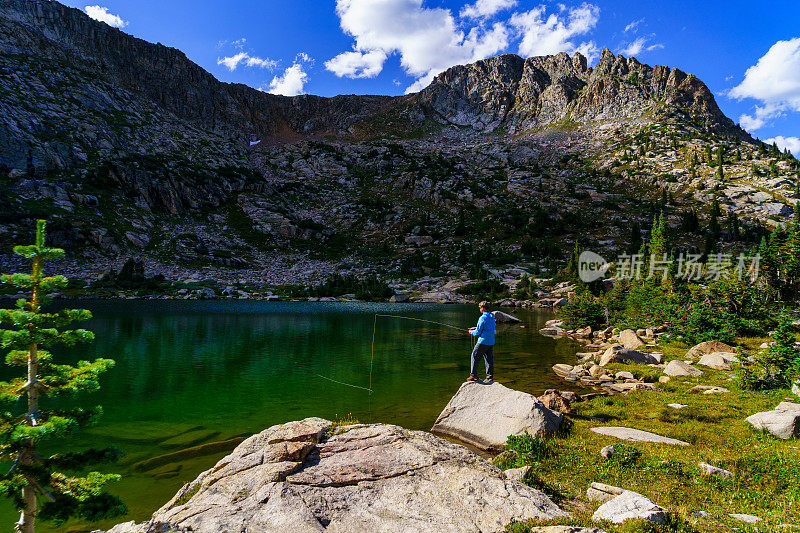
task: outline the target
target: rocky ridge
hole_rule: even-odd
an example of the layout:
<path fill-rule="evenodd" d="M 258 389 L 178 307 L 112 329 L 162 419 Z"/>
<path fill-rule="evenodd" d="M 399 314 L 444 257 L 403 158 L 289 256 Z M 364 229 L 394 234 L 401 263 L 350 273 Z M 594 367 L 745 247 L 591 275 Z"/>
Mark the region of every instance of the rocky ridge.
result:
<path fill-rule="evenodd" d="M 333 272 L 377 275 L 426 299 L 458 299 L 443 286 L 455 279 L 470 282 L 475 265 L 502 279 L 551 270 L 591 227 L 600 253 L 612 255 L 631 244 L 631 227 L 647 228 L 654 212 L 663 208 L 681 246 L 698 247 L 707 237 L 703 228 L 681 229 L 686 215 L 703 215 L 712 199 L 739 216 L 736 232 L 725 233 L 729 249 L 746 249 L 764 225 L 784 221 L 795 193 L 798 161 L 757 144 L 722 114 L 705 84 L 677 69 L 647 65 L 606 51 L 591 69 L 581 55 L 522 58 L 508 54 L 447 70 L 422 92 L 406 96 L 279 97 L 236 84 L 221 83 L 175 49 L 137 39 L 51 0 L 0 0 L 0 199 L 7 208 L 0 216 L 0 246 L 5 250 L 29 236 L 31 218 L 48 217 L 54 244 L 69 249 L 64 273 L 94 280 L 132 256 L 146 264 L 147 273 L 179 280 L 212 278 L 228 284 L 318 283 Z M 709 153 L 722 149 L 722 177 Z M 1 256 L 1 269 L 18 268 L 13 258 Z"/>

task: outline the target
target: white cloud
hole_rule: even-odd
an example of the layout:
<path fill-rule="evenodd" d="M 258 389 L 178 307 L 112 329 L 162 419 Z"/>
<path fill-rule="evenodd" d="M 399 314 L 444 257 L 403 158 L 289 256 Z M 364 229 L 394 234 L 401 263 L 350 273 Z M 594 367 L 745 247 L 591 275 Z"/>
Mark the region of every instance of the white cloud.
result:
<path fill-rule="evenodd" d="M 592 41 L 575 44 L 572 39 L 588 33 L 595 27 L 599 19 L 600 10 L 596 5 L 583 3 L 581 6 L 562 10 L 560 16 L 554 13 L 545 18 L 546 7 L 542 5 L 523 13 L 516 13 L 510 18 L 510 23 L 522 38 L 519 47 L 520 54 L 526 56 L 533 56 L 553 54 L 564 51 L 570 53 L 581 50 L 588 51 L 593 55 L 587 59 L 593 60 L 596 55 L 597 46 Z"/>
<path fill-rule="evenodd" d="M 337 0 L 336 9 L 342 30 L 355 39 L 354 51 L 361 53 L 361 67 L 349 70 L 342 65 L 359 66 L 358 59 L 352 52 L 345 52 L 328 61 L 332 66 L 341 67 L 337 75 L 345 76 L 351 71 L 362 73 L 366 68 L 372 76 L 377 75 L 382 67 L 377 60 L 381 53 L 386 56 L 397 53 L 402 67 L 408 74 L 419 78 L 406 92 L 419 88 L 437 74 L 454 65 L 476 61 L 495 54 L 508 47 L 508 31 L 505 25 L 499 22 L 487 29 L 482 26 L 472 28 L 466 33 L 459 28 L 451 12 L 447 9 L 422 7 L 423 0 Z M 364 67 L 367 53 L 370 63 Z"/>
<path fill-rule="evenodd" d="M 113 27 L 122 28 L 128 25 L 128 22 L 123 20 L 122 18 L 109 12 L 107 7 L 97 5 L 87 6 L 84 7 L 84 12 L 91 18 L 98 21 L 103 22 Z"/>
<path fill-rule="evenodd" d="M 648 44 L 655 36 L 655 34 L 651 34 L 650 36 L 641 36 L 629 43 L 623 43 L 620 46 L 619 52 L 623 55 L 628 57 L 640 55 L 644 52 L 651 51 L 658 49 L 663 49 L 664 45 L 660 43 Z"/>
<path fill-rule="evenodd" d="M 385 52 L 381 50 L 374 50 L 367 52 L 344 52 L 325 62 L 325 68 L 339 77 L 358 78 L 372 78 L 378 75 L 381 71 L 387 56 Z"/>
<path fill-rule="evenodd" d="M 755 130 L 765 126 L 773 119 L 788 111 L 800 112 L 800 37 L 785 41 L 777 41 L 756 64 L 747 69 L 744 79 L 740 84 L 729 91 L 728 96 L 739 100 L 750 98 L 760 101 L 762 105 L 756 105 L 754 114 L 742 114 L 738 122 L 747 130 Z"/>
<path fill-rule="evenodd" d="M 302 63 L 297 62 L 286 69 L 282 75 L 274 77 L 270 83 L 268 90 L 269 93 L 287 96 L 296 96 L 304 93 L 304 86 L 307 81 L 308 76 L 303 67 Z"/>
<path fill-rule="evenodd" d="M 504 10 L 512 8 L 518 4 L 517 0 L 478 0 L 473 4 L 464 5 L 459 14 L 461 18 L 489 18 Z"/>
<path fill-rule="evenodd" d="M 782 150 L 788 148 L 791 153 L 796 157 L 800 158 L 800 138 L 796 137 L 789 137 L 777 136 L 773 138 L 767 139 L 764 142 L 770 145 L 775 144 Z"/>
<path fill-rule="evenodd" d="M 265 68 L 269 70 L 274 70 L 277 66 L 278 62 L 274 60 L 261 58 L 256 56 L 252 56 L 243 51 L 231 56 L 218 59 L 217 64 L 226 66 L 230 71 L 234 71 L 240 64 L 250 67 L 256 67 Z"/>
<path fill-rule="evenodd" d="M 632 31 L 636 32 L 638 28 L 639 25 L 644 22 L 644 21 L 643 17 L 642 19 L 638 19 L 633 21 L 626 26 L 623 31 L 626 33 Z"/>

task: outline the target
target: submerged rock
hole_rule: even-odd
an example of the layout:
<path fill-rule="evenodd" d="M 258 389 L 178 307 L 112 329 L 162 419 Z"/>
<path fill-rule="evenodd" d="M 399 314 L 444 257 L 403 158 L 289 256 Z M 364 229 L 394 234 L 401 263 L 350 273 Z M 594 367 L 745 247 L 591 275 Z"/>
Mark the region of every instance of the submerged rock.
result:
<path fill-rule="evenodd" d="M 495 317 L 495 321 L 498 323 L 521 323 L 520 319 L 517 318 L 509 314 L 499 311 L 494 311 L 493 313 Z"/>
<path fill-rule="evenodd" d="M 422 431 L 412 431 L 393 425 L 356 425 L 340 427 L 326 441 L 323 436 L 333 427 L 331 422 L 316 417 L 272 427 L 249 438 L 214 466 L 186 485 L 145 524 L 124 523 L 111 528 L 113 533 L 153 533 L 165 531 L 215 533 L 224 531 L 273 532 L 346 532 L 357 531 L 406 532 L 439 531 L 443 532 L 472 531 L 501 532 L 511 520 L 550 519 L 569 516 L 541 492 L 510 479 L 490 463 L 465 448 Z"/>
<path fill-rule="evenodd" d="M 456 438 L 484 450 L 501 449 L 510 435 L 528 434 L 546 438 L 554 437 L 560 428 L 561 414 L 552 411 L 536 398 L 529 394 L 510 389 L 496 382 L 490 385 L 468 382 L 462 385 L 441 413 L 433 426 L 432 431 Z"/>

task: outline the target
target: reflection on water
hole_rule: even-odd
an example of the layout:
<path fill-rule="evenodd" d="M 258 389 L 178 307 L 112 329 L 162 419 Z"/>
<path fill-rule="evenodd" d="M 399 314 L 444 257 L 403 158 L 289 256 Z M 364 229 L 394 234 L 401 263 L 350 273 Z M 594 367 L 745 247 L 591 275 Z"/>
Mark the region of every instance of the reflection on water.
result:
<path fill-rule="evenodd" d="M 60 352 L 63 361 L 110 356 L 118 364 L 102 378 L 102 390 L 83 398 L 82 404 L 102 404 L 105 413 L 100 423 L 69 443 L 70 449 L 113 445 L 126 452 L 123 461 L 112 468 L 125 476 L 114 488 L 132 510 L 128 519 L 144 520 L 182 485 L 213 464 L 225 451 L 214 443 L 257 432 L 274 424 L 309 416 L 335 418 L 351 414 L 363 422 L 386 422 L 426 431 L 467 374 L 472 340 L 466 331 L 479 318 L 475 307 L 404 304 L 308 303 L 228 301 L 92 301 L 71 302 L 69 306 L 91 308 L 95 317 L 84 326 L 96 332 L 97 340 L 88 347 Z M 549 367 L 574 357 L 575 344 L 539 336 L 537 331 L 550 316 L 541 312 L 517 311 L 523 325 L 498 325 L 495 365 L 496 380 L 514 388 L 536 394 L 561 384 Z M 402 315 L 460 326 L 464 332 L 440 326 L 390 317 L 375 317 L 375 313 Z M 0 508 L 0 524 L 12 524 L 16 517 L 10 507 Z M 92 528 L 75 523 L 56 531 L 85 531 Z M 152 462 L 152 458 L 178 452 L 177 457 L 169 456 Z M 9 369 L 3 368 L 1 378 L 9 378 Z"/>

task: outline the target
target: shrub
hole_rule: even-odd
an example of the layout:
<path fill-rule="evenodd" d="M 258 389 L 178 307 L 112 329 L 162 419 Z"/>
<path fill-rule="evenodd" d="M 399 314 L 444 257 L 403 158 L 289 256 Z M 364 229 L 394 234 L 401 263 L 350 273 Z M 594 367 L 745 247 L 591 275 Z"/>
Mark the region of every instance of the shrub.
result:
<path fill-rule="evenodd" d="M 531 464 L 544 461 L 551 453 L 550 445 L 547 441 L 535 436 L 525 433 L 518 436 L 509 436 L 506 444 L 505 449 L 515 451 L 524 464 Z"/>
<path fill-rule="evenodd" d="M 606 323 L 606 312 L 603 303 L 587 291 L 581 291 L 575 293 L 569 300 L 568 304 L 556 310 L 556 315 L 564 321 L 565 327 L 569 329 L 582 328 L 588 326 L 596 329 Z"/>
<path fill-rule="evenodd" d="M 668 290 L 661 284 L 656 282 L 633 280 L 629 284 L 625 298 L 623 318 L 617 325 L 622 329 L 627 328 L 636 329 L 656 325 L 680 322 L 681 318 L 685 313 L 681 306 L 678 294 Z"/>
<path fill-rule="evenodd" d="M 775 381 L 783 386 L 789 386 L 792 382 L 800 377 L 800 346 L 796 342 L 796 338 L 792 328 L 790 316 L 784 311 L 780 315 L 774 337 L 774 342 L 766 359 L 767 368 L 775 377 Z"/>
<path fill-rule="evenodd" d="M 712 307 L 703 303 L 699 303 L 694 305 L 683 323 L 676 328 L 676 332 L 684 336 L 688 342 L 694 344 L 706 341 L 715 340 L 730 344 L 734 342 L 740 321 L 736 316 L 722 309 Z"/>
<path fill-rule="evenodd" d="M 353 293 L 357 299 L 369 301 L 380 300 L 384 300 L 390 297 L 393 293 L 392 289 L 384 282 L 374 277 L 369 277 L 362 279 L 351 276 L 333 275 L 327 279 L 324 283 L 307 290 L 307 295 L 321 297 L 336 297 Z"/>
<path fill-rule="evenodd" d="M 508 286 L 496 279 L 487 279 L 489 280 L 479 281 L 465 285 L 456 290 L 460 294 L 476 296 L 474 295 L 480 295 L 491 300 L 508 296 L 509 292 Z"/>

